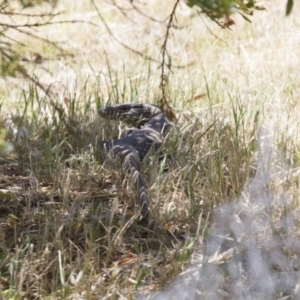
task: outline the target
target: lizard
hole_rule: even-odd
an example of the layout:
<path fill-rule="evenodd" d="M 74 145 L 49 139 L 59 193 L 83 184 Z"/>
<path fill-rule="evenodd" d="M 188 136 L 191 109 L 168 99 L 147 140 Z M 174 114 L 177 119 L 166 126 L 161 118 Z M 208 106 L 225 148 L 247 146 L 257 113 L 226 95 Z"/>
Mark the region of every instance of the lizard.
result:
<path fill-rule="evenodd" d="M 110 120 L 118 120 L 122 121 L 126 124 L 135 126 L 134 129 L 129 130 L 128 135 L 112 141 L 102 141 L 101 147 L 107 152 L 110 153 L 113 158 L 121 163 L 123 172 L 130 175 L 130 179 L 135 186 L 141 207 L 141 215 L 148 223 L 148 227 L 152 230 L 155 226 L 155 221 L 151 218 L 149 210 L 149 199 L 146 188 L 145 182 L 141 174 L 141 163 L 149 151 L 153 148 L 158 151 L 165 135 L 173 124 L 159 107 L 148 104 L 116 104 L 99 109 L 99 115 L 104 118 Z"/>

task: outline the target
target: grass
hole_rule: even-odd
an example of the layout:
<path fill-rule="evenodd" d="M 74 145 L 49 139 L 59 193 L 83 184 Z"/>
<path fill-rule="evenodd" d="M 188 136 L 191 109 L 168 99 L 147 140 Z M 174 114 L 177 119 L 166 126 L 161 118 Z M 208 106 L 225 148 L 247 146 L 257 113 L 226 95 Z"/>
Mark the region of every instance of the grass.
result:
<path fill-rule="evenodd" d="M 95 150 L 99 140 L 119 137 L 124 128 L 122 124 L 104 121 L 97 116 L 97 109 L 109 103 L 130 102 L 155 103 L 159 97 L 159 68 L 121 47 L 108 35 L 92 7 L 82 0 L 72 7 L 62 0 L 59 8 L 65 8 L 68 17 L 98 22 L 99 27 L 77 24 L 61 24 L 40 30 L 40 34 L 53 37 L 74 52 L 74 56 L 54 61 L 55 53 L 39 43 L 29 45 L 28 51 L 41 52 L 47 72 L 34 64 L 32 69 L 42 82 L 52 83 L 53 98 L 47 98 L 33 85 L 14 77 L 1 84 L 1 112 L 7 128 L 7 137 L 15 150 L 9 155 L 2 155 L 0 167 L 0 294 L 2 299 L 133 299 L 137 298 L 170 299 L 245 299 L 290 299 L 298 297 L 299 247 L 299 168 L 298 63 L 297 6 L 289 19 L 284 17 L 284 6 L 279 0 L 266 12 L 256 13 L 251 24 L 237 18 L 232 31 L 224 31 L 206 22 L 219 39 L 210 34 L 200 19 L 190 17 L 190 10 L 182 4 L 178 13 L 178 23 L 191 25 L 174 32 L 168 48 L 176 64 L 194 63 L 183 69 L 174 69 L 169 78 L 170 101 L 179 119 L 178 126 L 170 132 L 164 144 L 164 153 L 175 155 L 175 161 L 165 160 L 160 165 L 155 158 L 148 157 L 143 164 L 143 174 L 147 183 L 152 214 L 164 230 L 151 236 L 138 220 L 139 207 L 135 202 L 135 194 L 117 167 Z M 115 33 L 126 43 L 138 49 L 147 49 L 147 54 L 158 58 L 163 27 L 131 11 L 133 22 L 129 21 L 115 8 L 107 3 L 101 5 L 102 12 Z M 164 19 L 171 4 L 152 3 L 147 9 L 148 14 Z M 25 93 L 16 88 L 23 86 Z"/>

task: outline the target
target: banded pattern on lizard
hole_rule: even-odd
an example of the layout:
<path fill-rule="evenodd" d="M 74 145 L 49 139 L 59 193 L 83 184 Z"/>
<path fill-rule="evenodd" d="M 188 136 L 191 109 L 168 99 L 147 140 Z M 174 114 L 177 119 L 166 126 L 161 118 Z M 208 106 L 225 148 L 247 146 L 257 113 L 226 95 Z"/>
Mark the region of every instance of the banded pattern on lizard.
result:
<path fill-rule="evenodd" d="M 141 207 L 141 215 L 148 223 L 150 229 L 154 228 L 155 222 L 151 219 L 149 211 L 149 199 L 147 194 L 146 185 L 140 171 L 142 162 L 148 152 L 153 148 L 157 150 L 160 146 L 166 133 L 173 124 L 168 119 L 161 109 L 153 105 L 145 104 L 115 104 L 117 105 L 108 106 L 101 109 L 99 111 L 100 116 L 106 119 L 113 120 L 119 120 L 129 125 L 132 125 L 138 128 L 131 131 L 128 136 L 109 142 L 104 140 L 102 143 L 103 148 L 112 155 L 114 159 L 119 160 L 122 166 L 123 172 L 129 174 L 131 179 L 134 184 L 137 191 L 138 197 Z"/>

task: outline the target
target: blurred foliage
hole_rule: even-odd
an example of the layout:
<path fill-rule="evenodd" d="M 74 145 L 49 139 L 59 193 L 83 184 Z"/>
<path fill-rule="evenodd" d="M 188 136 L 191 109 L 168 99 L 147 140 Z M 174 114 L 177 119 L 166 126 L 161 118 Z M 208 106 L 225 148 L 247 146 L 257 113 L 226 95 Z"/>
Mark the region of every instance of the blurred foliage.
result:
<path fill-rule="evenodd" d="M 34 6 L 42 4 L 46 2 L 50 2 L 49 1 L 43 0 L 19 0 L 19 1 L 23 8 L 31 7 L 35 7 Z"/>
<path fill-rule="evenodd" d="M 286 12 L 286 16 L 290 15 L 291 12 L 294 4 L 294 1 L 293 0 L 289 0 L 287 1 Z"/>
<path fill-rule="evenodd" d="M 18 2 L 21 6 L 23 8 L 33 7 L 39 5 L 43 4 L 44 3 L 48 3 L 54 6 L 56 5 L 56 1 L 54 0 L 19 0 L 14 2 Z M 6 6 L 10 5 L 15 1 L 11 1 L 5 0 L 0 3 L 0 7 L 1 9 Z"/>
<path fill-rule="evenodd" d="M 226 28 L 234 24 L 234 21 L 229 17 L 234 13 L 238 13 L 247 21 L 251 22 L 247 15 L 249 16 L 253 15 L 253 10 L 264 10 L 265 8 L 261 6 L 257 5 L 255 0 L 245 0 L 247 1 L 241 0 L 187 0 L 186 2 L 189 7 L 196 7 L 200 8 L 201 12 L 208 16 L 211 20 L 215 22 L 223 28 Z"/>
<path fill-rule="evenodd" d="M 13 145 L 10 143 L 6 141 L 6 135 L 7 133 L 5 128 L 1 125 L 0 126 L 0 154 L 7 154 L 13 150 Z"/>
<path fill-rule="evenodd" d="M 40 54 L 34 54 L 33 58 L 25 57 L 24 53 L 28 53 L 27 45 L 21 42 L 21 36 L 26 36 L 43 41 L 44 42 L 55 47 L 56 44 L 42 36 L 32 29 L 42 26 L 49 25 L 53 22 L 53 18 L 60 13 L 54 13 L 53 10 L 56 5 L 56 0 L 20 0 L 16 1 L 0 0 L 0 77 L 10 76 L 14 77 L 20 75 L 31 80 L 41 87 L 42 87 L 35 79 L 28 74 L 26 66 L 26 63 L 39 63 Z M 43 5 L 43 8 L 37 13 L 33 14 L 26 9 L 35 6 Z"/>

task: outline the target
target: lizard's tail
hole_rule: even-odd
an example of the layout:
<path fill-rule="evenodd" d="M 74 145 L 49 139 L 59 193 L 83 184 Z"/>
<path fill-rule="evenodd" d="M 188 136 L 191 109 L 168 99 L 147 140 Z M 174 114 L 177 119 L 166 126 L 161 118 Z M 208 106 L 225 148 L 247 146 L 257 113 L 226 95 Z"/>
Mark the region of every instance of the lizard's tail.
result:
<path fill-rule="evenodd" d="M 134 152 L 128 154 L 123 161 L 123 165 L 122 166 L 124 172 L 130 174 L 130 175 L 137 191 L 138 195 L 139 202 L 141 206 L 141 212 L 142 218 L 148 222 L 148 226 L 151 230 L 155 228 L 155 223 L 151 217 L 149 210 L 149 199 L 147 193 L 146 185 L 144 180 L 142 176 L 139 171 L 140 169 L 140 159 L 138 155 Z"/>

